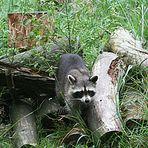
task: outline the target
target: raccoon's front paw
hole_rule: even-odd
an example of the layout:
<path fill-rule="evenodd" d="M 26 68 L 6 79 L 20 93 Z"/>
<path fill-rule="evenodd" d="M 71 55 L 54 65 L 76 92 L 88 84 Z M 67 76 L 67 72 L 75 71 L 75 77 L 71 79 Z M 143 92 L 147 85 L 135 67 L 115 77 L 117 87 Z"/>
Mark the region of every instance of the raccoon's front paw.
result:
<path fill-rule="evenodd" d="M 58 115 L 65 115 L 69 113 L 69 109 L 68 111 L 67 107 L 63 106 L 65 107 L 60 107 L 58 110 Z"/>

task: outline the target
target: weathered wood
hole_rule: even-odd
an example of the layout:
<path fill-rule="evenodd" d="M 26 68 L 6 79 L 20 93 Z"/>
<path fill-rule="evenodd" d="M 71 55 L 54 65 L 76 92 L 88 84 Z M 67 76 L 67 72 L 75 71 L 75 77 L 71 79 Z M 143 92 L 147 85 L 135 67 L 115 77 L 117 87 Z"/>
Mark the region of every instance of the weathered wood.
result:
<path fill-rule="evenodd" d="M 118 96 L 117 85 L 117 79 L 122 75 L 124 71 L 120 67 L 122 62 L 119 60 L 116 54 L 107 52 L 103 52 L 105 53 L 100 54 L 96 60 L 94 65 L 92 69 L 92 75 L 96 75 L 98 76 L 98 80 L 96 86 L 96 94 L 93 99 L 95 99 L 94 100 L 90 106 L 88 111 L 87 114 L 87 122 L 89 127 L 94 133 L 98 138 L 103 136 L 104 135 L 111 134 L 115 132 L 117 132 L 117 133 L 122 131 L 119 112 Z"/>
<path fill-rule="evenodd" d="M 13 126 L 14 132 L 13 136 L 14 140 L 14 144 L 16 148 L 20 148 L 26 145 L 30 146 L 34 146 L 34 148 L 37 144 L 37 136 L 36 125 L 34 113 L 31 107 L 27 104 L 23 102 L 16 102 L 11 106 L 10 107 L 11 109 L 10 116 L 12 120 L 14 127 Z"/>
<path fill-rule="evenodd" d="M 132 34 L 124 28 L 120 27 L 120 28 L 114 31 L 111 35 L 109 41 L 109 50 L 110 48 L 112 52 L 116 53 L 120 56 L 122 57 L 126 64 L 140 64 L 144 66 L 148 66 L 148 51 L 143 49 L 142 47 L 142 43 L 134 38 Z"/>
<path fill-rule="evenodd" d="M 65 53 L 71 52 L 75 53 L 82 54 L 82 50 L 80 49 L 79 51 L 79 45 L 76 45 L 74 41 L 71 40 L 71 45 L 69 45 L 69 40 L 65 38 L 61 38 L 61 39 L 54 40 L 54 41 L 50 43 L 46 43 L 44 47 L 39 47 L 23 52 L 16 55 L 10 56 L 0 57 L 0 62 L 14 65 L 18 67 L 28 67 L 32 69 L 36 69 L 36 71 L 40 71 L 47 75 L 51 77 L 53 77 L 57 67 L 57 64 L 61 55 Z M 76 50 L 74 49 L 77 48 Z M 9 68 L 8 66 L 7 68 Z M 1 66 L 1 63 L 0 64 Z"/>
<path fill-rule="evenodd" d="M 20 53 L 16 55 L 11 56 L 7 55 L 9 56 L 4 55 L 1 57 L 0 58 L 1 61 L 3 62 L 16 64 L 20 64 L 21 66 L 22 61 L 24 61 L 26 59 L 31 58 L 31 56 L 32 56 L 34 52 L 38 53 L 44 50 L 43 49 L 42 47 L 38 47 L 34 49 L 33 49 Z"/>
<path fill-rule="evenodd" d="M 124 94 L 124 96 L 122 100 L 122 104 L 121 108 L 122 112 L 122 116 L 124 121 L 128 127 L 132 128 L 137 125 L 138 125 L 137 123 L 145 122 L 147 119 L 146 120 L 146 115 L 144 113 L 144 109 L 148 108 L 147 107 L 147 104 L 146 99 L 143 98 L 145 97 L 138 92 L 133 90 L 127 90 Z"/>
<path fill-rule="evenodd" d="M 16 90 L 17 96 L 29 97 L 36 98 L 36 97 L 41 98 L 42 96 L 45 97 L 53 97 L 54 95 L 54 79 L 46 76 L 44 76 L 37 74 L 29 72 L 29 68 L 28 71 L 28 73 L 26 72 L 23 72 L 16 69 L 15 71 L 14 68 L 11 72 L 11 78 L 8 79 L 13 79 L 13 80 L 15 87 L 14 89 Z M 8 69 L 0 69 L 0 86 L 7 86 L 6 76 L 7 70 Z M 27 69 L 25 70 L 27 71 Z"/>

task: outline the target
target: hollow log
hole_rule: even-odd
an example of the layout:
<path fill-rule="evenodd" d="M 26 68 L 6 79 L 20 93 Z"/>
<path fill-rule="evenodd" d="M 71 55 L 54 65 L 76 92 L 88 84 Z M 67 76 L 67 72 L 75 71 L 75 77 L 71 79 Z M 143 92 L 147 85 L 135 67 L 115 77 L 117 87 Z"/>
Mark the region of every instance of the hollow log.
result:
<path fill-rule="evenodd" d="M 108 52 L 103 52 L 105 53 L 100 54 L 96 60 L 94 65 L 92 69 L 92 75 L 96 75 L 98 76 L 98 80 L 96 86 L 96 93 L 93 99 L 94 99 L 88 110 L 87 115 L 87 121 L 89 128 L 93 131 L 97 138 L 104 137 L 109 137 L 107 136 L 113 133 L 116 132 L 118 133 L 122 131 L 122 125 L 120 121 L 119 107 L 118 100 L 117 81 L 122 74 L 123 76 L 124 70 L 120 67 L 122 62 L 118 58 L 116 54 Z"/>
<path fill-rule="evenodd" d="M 121 27 L 120 28 L 114 31 L 111 35 L 109 40 L 109 44 L 108 46 L 111 51 L 118 54 L 118 56 L 121 56 L 127 65 L 128 64 L 136 64 L 144 66 L 148 66 L 148 51 L 142 48 L 142 43 L 138 40 L 136 40 L 130 32 L 125 29 Z"/>
<path fill-rule="evenodd" d="M 14 144 L 16 148 L 20 148 L 24 146 L 34 146 L 34 148 L 37 144 L 37 136 L 36 125 L 34 113 L 29 105 L 24 103 L 25 102 L 15 102 L 11 107 L 11 109 L 10 116 L 13 123 L 14 135 L 13 133 Z"/>
<path fill-rule="evenodd" d="M 13 79 L 13 84 L 14 82 L 15 89 L 17 96 L 29 97 L 36 98 L 36 97 L 41 98 L 42 96 L 47 97 L 53 97 L 54 95 L 54 79 L 49 77 L 40 75 L 30 71 L 32 69 L 27 69 L 26 67 L 23 71 L 23 67 L 22 69 L 12 69 L 11 72 L 11 76 L 6 76 L 7 69 L 1 68 L 0 69 L 0 86 L 4 86 L 7 87 L 7 82 L 6 77 L 9 79 L 9 80 Z M 7 77 L 11 77 L 12 78 L 9 78 Z"/>

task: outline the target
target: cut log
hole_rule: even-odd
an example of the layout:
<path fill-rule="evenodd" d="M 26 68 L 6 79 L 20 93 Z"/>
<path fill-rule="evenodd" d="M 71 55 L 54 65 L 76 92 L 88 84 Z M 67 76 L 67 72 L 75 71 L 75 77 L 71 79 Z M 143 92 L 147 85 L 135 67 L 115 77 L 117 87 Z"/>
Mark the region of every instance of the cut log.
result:
<path fill-rule="evenodd" d="M 87 114 L 87 121 L 89 128 L 93 131 L 97 138 L 103 137 L 107 137 L 111 134 L 115 132 L 120 133 L 122 130 L 122 125 L 120 121 L 119 106 L 118 102 L 117 79 L 124 74 L 124 70 L 120 67 L 122 63 L 114 53 L 104 52 L 105 53 L 100 54 L 95 62 L 95 63 L 92 69 L 92 75 L 96 75 L 98 76 L 98 80 L 96 86 L 96 94 L 93 99 L 95 99 L 94 100 L 90 106 L 88 111 Z"/>
<path fill-rule="evenodd" d="M 120 56 L 122 57 L 126 64 L 136 64 L 146 66 L 148 66 L 148 51 L 143 49 L 142 47 L 142 43 L 140 41 L 136 40 L 135 39 L 131 33 L 125 29 L 121 27 L 120 28 L 114 31 L 111 35 L 109 41 L 109 50 L 110 48 L 112 52 L 116 53 Z"/>
<path fill-rule="evenodd" d="M 123 119 L 126 124 L 129 128 L 132 128 L 138 125 L 138 124 L 144 122 L 142 123 L 146 122 L 147 118 L 146 120 L 146 115 L 144 113 L 144 109 L 148 108 L 147 107 L 147 103 L 143 96 L 138 92 L 133 90 L 129 90 L 125 92 L 124 95 L 121 108 L 122 109 L 122 113 Z"/>
<path fill-rule="evenodd" d="M 37 136 L 36 125 L 34 113 L 29 105 L 24 103 L 25 102 L 16 102 L 18 103 L 14 103 L 11 107 L 10 105 L 11 109 L 10 116 L 12 120 L 14 127 L 14 134 L 13 136 L 14 140 L 14 144 L 16 148 L 20 148 L 26 146 L 34 146 L 34 148 L 37 144 Z"/>

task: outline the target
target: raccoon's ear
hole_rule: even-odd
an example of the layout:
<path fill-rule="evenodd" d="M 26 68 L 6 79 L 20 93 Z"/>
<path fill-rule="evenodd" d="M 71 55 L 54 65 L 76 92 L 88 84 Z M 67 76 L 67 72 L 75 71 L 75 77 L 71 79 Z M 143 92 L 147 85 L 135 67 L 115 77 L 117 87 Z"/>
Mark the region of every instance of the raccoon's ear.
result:
<path fill-rule="evenodd" d="M 94 83 L 96 83 L 97 79 L 98 81 L 98 76 L 93 76 L 89 78 L 89 82 L 90 81 Z"/>
<path fill-rule="evenodd" d="M 74 76 L 70 75 L 67 76 L 69 82 L 71 83 L 69 84 L 74 84 L 76 82 L 76 78 Z"/>

